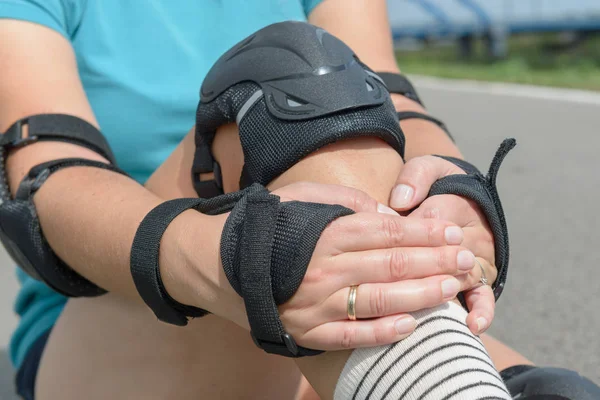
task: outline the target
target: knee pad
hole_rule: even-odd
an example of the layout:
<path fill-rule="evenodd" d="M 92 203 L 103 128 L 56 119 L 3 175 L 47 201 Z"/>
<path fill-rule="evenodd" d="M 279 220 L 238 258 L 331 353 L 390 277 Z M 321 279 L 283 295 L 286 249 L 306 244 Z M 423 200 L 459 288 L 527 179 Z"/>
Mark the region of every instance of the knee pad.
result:
<path fill-rule="evenodd" d="M 516 366 L 500 372 L 513 398 L 517 398 L 525 400 L 585 400 L 600 399 L 600 388 L 592 382 L 586 378 L 573 371 L 559 368 L 547 368 L 528 366 Z"/>
<path fill-rule="evenodd" d="M 207 74 L 202 86 L 196 121 L 196 151 L 192 172 L 195 189 L 201 197 L 211 197 L 222 193 L 220 170 L 211 153 L 211 147 L 217 128 L 228 123 L 237 122 L 245 161 L 240 179 L 240 188 L 248 187 L 251 183 L 267 184 L 307 155 L 324 146 L 339 140 L 364 136 L 376 137 L 388 142 L 402 157 L 404 152 L 404 136 L 401 131 L 396 113 L 388 92 L 381 78 L 364 65 L 343 42 L 321 29 L 306 23 L 296 22 L 283 22 L 266 27 L 240 42 L 221 57 Z M 211 181 L 200 181 L 199 174 L 214 172 L 215 179 Z"/>

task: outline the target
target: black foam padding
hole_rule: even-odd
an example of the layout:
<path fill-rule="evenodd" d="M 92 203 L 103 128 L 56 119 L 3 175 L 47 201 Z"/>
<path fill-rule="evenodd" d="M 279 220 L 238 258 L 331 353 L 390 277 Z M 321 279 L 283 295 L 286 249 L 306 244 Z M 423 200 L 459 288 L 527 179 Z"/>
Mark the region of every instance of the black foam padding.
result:
<path fill-rule="evenodd" d="M 443 156 L 437 156 L 454 164 L 465 171 L 467 175 L 452 175 L 442 178 L 434 183 L 431 188 L 428 196 L 451 194 L 461 196 L 473 201 L 479 206 L 486 217 L 494 236 L 495 252 L 495 263 L 498 270 L 498 276 L 492 287 L 496 300 L 500 297 L 506 282 L 509 262 L 509 237 L 504 213 L 496 185 L 497 174 L 503 160 L 510 150 L 516 146 L 516 140 L 506 138 L 498 149 L 489 169 L 487 176 L 482 175 L 477 168 L 464 160 Z"/>
<path fill-rule="evenodd" d="M 116 161 L 111 149 L 102 133 L 96 128 L 85 120 L 74 116 L 62 114 L 40 114 L 21 119 L 8 128 L 5 134 L 0 137 L 0 147 L 16 147 L 39 141 L 61 141 L 76 144 L 90 149 L 101 155 L 108 160 L 111 164 L 116 165 Z M 27 138 L 23 138 L 23 126 L 28 125 L 28 134 Z"/>
<path fill-rule="evenodd" d="M 33 196 L 36 192 L 52 173 L 64 168 L 78 166 L 92 167 L 110 170 L 123 174 L 124 172 L 109 164 L 85 159 L 63 159 L 44 163 L 32 168 L 19 187 L 15 199 L 4 199 L 0 205 L 0 238 L 11 257 L 28 275 L 43 282 L 56 291 L 66 296 L 73 297 L 91 297 L 104 294 L 105 290 L 86 279 L 72 269 L 55 254 L 44 236 L 33 200 Z"/>
<path fill-rule="evenodd" d="M 515 398 L 526 400 L 595 400 L 600 399 L 600 388 L 590 380 L 580 375 L 574 371 L 558 368 L 526 366 L 514 366 L 500 372 L 502 377 L 511 395 Z"/>
<path fill-rule="evenodd" d="M 244 188 L 253 183 L 265 185 L 287 170 L 304 157 L 327 145 L 340 140 L 367 136 L 381 138 L 403 156 L 405 143 L 393 105 L 385 86 L 375 74 L 360 62 L 344 43 L 320 29 L 306 23 L 286 22 L 266 27 L 239 44 L 220 58 L 208 74 L 202 86 L 202 97 L 198 107 L 196 121 L 196 151 L 192 172 L 194 186 L 200 197 L 210 197 L 222 191 L 222 183 L 219 176 L 209 181 L 200 181 L 198 176 L 202 173 L 218 172 L 218 165 L 212 157 L 211 147 L 217 127 L 237 121 L 245 160 L 239 187 Z"/>

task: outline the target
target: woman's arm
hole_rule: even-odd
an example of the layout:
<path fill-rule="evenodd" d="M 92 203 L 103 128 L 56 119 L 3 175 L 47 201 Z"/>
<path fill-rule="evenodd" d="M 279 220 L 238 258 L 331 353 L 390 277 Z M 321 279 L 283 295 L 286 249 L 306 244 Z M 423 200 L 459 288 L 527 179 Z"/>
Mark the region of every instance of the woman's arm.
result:
<path fill-rule="evenodd" d="M 110 171 L 86 167 L 70 167 L 53 174 L 35 195 L 34 199 L 45 237 L 61 259 L 82 275 L 105 289 L 133 299 L 139 299 L 129 271 L 129 254 L 132 241 L 138 225 L 147 212 L 161 202 L 160 198 L 131 179 Z M 79 80 L 75 56 L 69 43 L 57 33 L 39 25 L 18 21 L 0 19 L 0 133 L 15 121 L 26 116 L 44 113 L 61 113 L 74 115 L 98 126 Z M 23 177 L 34 165 L 50 160 L 75 157 L 104 161 L 98 154 L 79 146 L 58 142 L 40 142 L 12 151 L 8 157 L 7 168 L 11 190 L 15 191 Z M 211 230 L 216 231 L 211 219 L 194 212 L 191 217 L 179 219 L 167 232 L 163 240 L 162 262 L 170 268 L 171 285 L 179 290 L 181 282 L 190 281 L 186 271 L 180 268 L 183 250 L 169 251 L 185 243 L 186 224 L 205 224 L 208 243 Z M 204 251 L 207 277 L 211 271 L 219 273 L 217 253 L 212 249 L 193 249 L 197 252 Z M 208 300 L 197 306 L 211 308 Z"/>

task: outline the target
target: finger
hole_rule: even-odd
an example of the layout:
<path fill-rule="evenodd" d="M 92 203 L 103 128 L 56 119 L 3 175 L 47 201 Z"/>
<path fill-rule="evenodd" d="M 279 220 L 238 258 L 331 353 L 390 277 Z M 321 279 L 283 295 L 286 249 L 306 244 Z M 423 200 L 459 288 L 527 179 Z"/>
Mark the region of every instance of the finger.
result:
<path fill-rule="evenodd" d="M 494 238 L 486 218 L 475 203 L 459 196 L 451 195 L 440 195 L 428 198 L 407 216 L 410 218 L 429 219 L 438 219 L 451 221 L 462 227 L 464 232 L 464 239 L 461 245 L 468 248 L 478 256 L 490 260 L 494 261 Z"/>
<path fill-rule="evenodd" d="M 475 267 L 475 258 L 472 252 L 463 247 L 457 246 L 443 246 L 439 247 L 401 247 L 384 249 L 370 250 L 359 252 L 343 253 L 333 257 L 333 266 L 326 271 L 332 277 L 337 277 L 341 286 L 346 287 L 357 284 L 368 283 L 385 283 L 402 281 L 412 279 L 418 279 L 438 275 L 455 275 L 466 274 Z"/>
<path fill-rule="evenodd" d="M 433 307 L 453 299 L 458 293 L 460 289 L 460 283 L 456 278 L 449 276 L 436 276 L 422 279 L 388 283 L 370 283 L 358 285 L 355 298 L 355 308 L 356 318 L 363 319 L 380 317 L 410 312 Z M 323 303 L 324 315 L 324 320 L 339 320 L 348 319 L 348 305 L 350 288 L 343 288 L 332 295 Z"/>
<path fill-rule="evenodd" d="M 394 215 L 398 215 L 394 210 L 378 202 L 365 192 L 360 190 L 340 185 L 315 183 L 311 182 L 298 182 L 286 186 L 273 192 L 281 197 L 281 201 L 290 201 L 294 200 L 299 201 L 328 204 L 338 204 L 351 209 L 356 212 L 377 212 Z"/>
<path fill-rule="evenodd" d="M 335 244 L 336 248 L 342 252 L 349 251 L 358 251 L 383 248 L 420 246 L 431 247 L 446 245 L 456 245 L 461 243 L 463 239 L 463 234 L 461 229 L 451 222 L 434 220 L 421 220 L 383 214 L 367 213 L 359 213 L 347 216 L 334 220 L 323 233 L 321 239 Z"/>
<path fill-rule="evenodd" d="M 329 351 L 369 347 L 391 344 L 399 341 L 409 336 L 414 330 L 416 326 L 416 321 L 411 315 L 395 315 L 377 319 L 350 321 L 349 320 L 332 322 L 319 326 L 307 332 L 298 341 L 299 344 L 306 347 Z"/>
<path fill-rule="evenodd" d="M 422 202 L 427 196 L 433 183 L 439 179 L 446 176 L 456 174 L 465 174 L 463 170 L 451 163 L 439 157 L 433 156 L 423 156 L 410 159 L 404 166 L 397 180 L 396 185 L 392 191 L 390 201 L 390 206 L 394 209 L 402 211 L 409 210 Z"/>
<path fill-rule="evenodd" d="M 480 287 L 484 284 L 481 278 L 485 278 L 486 284 L 491 286 L 495 282 L 497 275 L 497 270 L 495 266 L 488 261 L 480 257 L 476 257 L 475 260 L 476 260 L 474 268 L 466 274 L 457 276 L 461 283 L 461 291 L 466 291 Z"/>
<path fill-rule="evenodd" d="M 494 317 L 495 311 L 495 300 L 493 292 L 490 286 L 484 285 L 465 293 L 465 300 L 470 311 L 466 320 L 467 325 L 472 332 L 476 335 L 480 335 L 488 329 Z"/>

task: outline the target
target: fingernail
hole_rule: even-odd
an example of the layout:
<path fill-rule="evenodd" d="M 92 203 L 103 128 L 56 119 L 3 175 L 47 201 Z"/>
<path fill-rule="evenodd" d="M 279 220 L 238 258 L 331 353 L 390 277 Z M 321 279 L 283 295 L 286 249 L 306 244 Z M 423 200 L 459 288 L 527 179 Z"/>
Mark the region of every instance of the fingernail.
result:
<path fill-rule="evenodd" d="M 441 285 L 442 292 L 443 296 L 445 299 L 452 298 L 459 292 L 460 288 L 460 283 L 457 279 L 451 278 L 443 281 Z"/>
<path fill-rule="evenodd" d="M 447 244 L 452 245 L 457 245 L 461 243 L 464 237 L 463 231 L 460 227 L 454 226 L 450 226 L 452 227 L 447 227 L 445 230 L 445 237 Z"/>
<path fill-rule="evenodd" d="M 395 187 L 392 192 L 390 204 L 393 208 L 403 208 L 407 206 L 411 201 L 414 195 L 414 189 L 408 185 L 400 184 Z"/>
<path fill-rule="evenodd" d="M 462 271 L 466 271 L 470 270 L 474 267 L 475 263 L 475 258 L 472 252 L 467 250 L 463 250 L 458 253 L 457 258 L 457 263 L 458 269 Z"/>
<path fill-rule="evenodd" d="M 394 326 L 398 334 L 403 335 L 410 333 L 415 329 L 416 325 L 416 320 L 410 316 L 406 316 L 398 319 L 395 321 Z"/>
<path fill-rule="evenodd" d="M 377 207 L 377 211 L 380 213 L 388 214 L 396 216 L 399 216 L 399 214 L 391 208 L 384 205 L 380 203 L 378 203 Z"/>
<path fill-rule="evenodd" d="M 480 317 L 476 319 L 477 326 L 478 328 L 478 332 L 481 332 L 487 328 L 488 324 L 488 323 L 487 319 L 483 317 Z"/>

